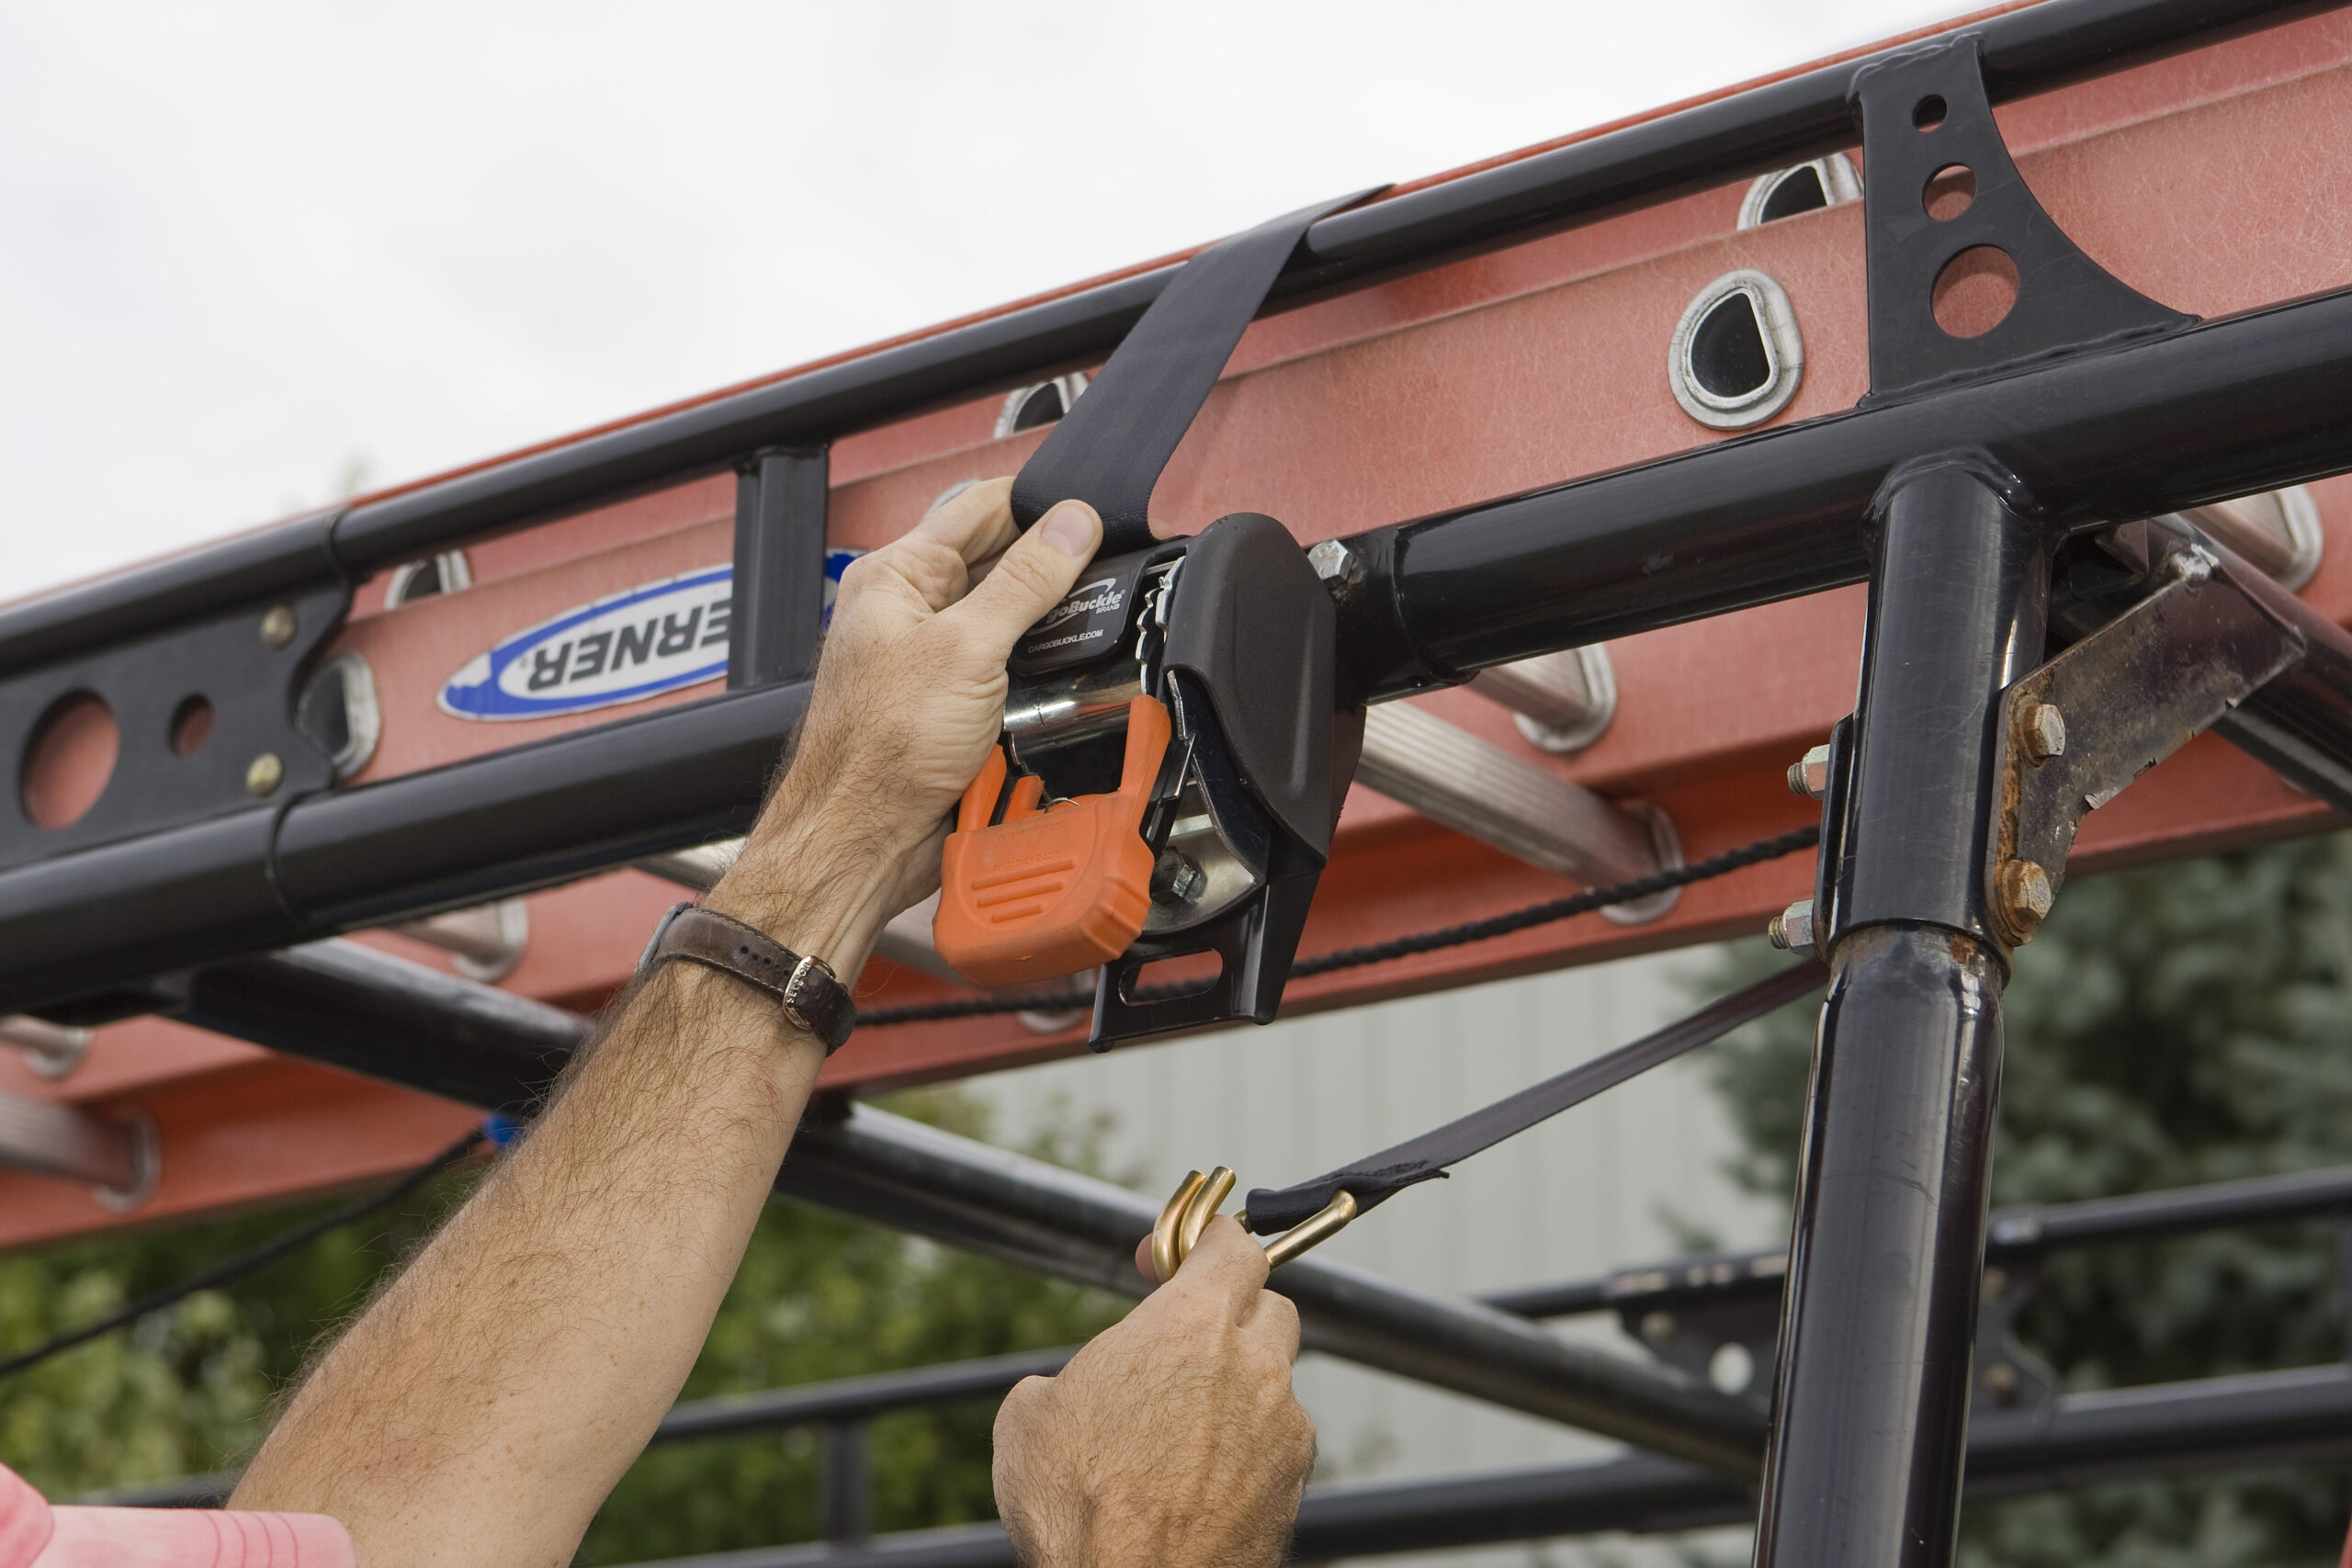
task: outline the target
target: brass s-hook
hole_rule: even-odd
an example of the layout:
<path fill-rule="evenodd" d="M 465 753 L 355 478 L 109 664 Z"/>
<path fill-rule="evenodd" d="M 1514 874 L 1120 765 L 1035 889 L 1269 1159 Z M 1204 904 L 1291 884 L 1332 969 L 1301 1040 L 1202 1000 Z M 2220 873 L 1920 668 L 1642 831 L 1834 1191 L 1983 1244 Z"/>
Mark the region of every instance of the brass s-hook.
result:
<path fill-rule="evenodd" d="M 1161 1282 L 1172 1278 L 1238 1181 L 1235 1171 L 1220 1165 L 1206 1176 L 1193 1169 L 1181 1181 L 1156 1220 L 1151 1235 L 1154 1269 Z M 1270 1269 L 1278 1268 L 1340 1231 L 1357 1215 L 1357 1204 L 1351 1193 L 1341 1190 L 1318 1213 L 1264 1246 Z M 1247 1227 L 1247 1212 L 1235 1216 Z"/>

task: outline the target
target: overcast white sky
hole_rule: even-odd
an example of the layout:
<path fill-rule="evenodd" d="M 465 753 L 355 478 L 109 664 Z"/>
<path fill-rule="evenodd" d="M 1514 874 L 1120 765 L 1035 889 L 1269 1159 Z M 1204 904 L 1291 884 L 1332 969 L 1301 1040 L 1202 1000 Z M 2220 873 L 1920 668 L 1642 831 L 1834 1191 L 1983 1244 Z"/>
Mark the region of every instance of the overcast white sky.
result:
<path fill-rule="evenodd" d="M 1347 189 L 1418 176 L 1803 61 L 1968 8 L 1966 0 L 1364 0 L 1338 3 L 957 4 L 20 4 L 0 0 L 0 600 L 236 529 L 331 497 L 355 462 L 377 483 L 427 472 L 1160 254 Z"/>

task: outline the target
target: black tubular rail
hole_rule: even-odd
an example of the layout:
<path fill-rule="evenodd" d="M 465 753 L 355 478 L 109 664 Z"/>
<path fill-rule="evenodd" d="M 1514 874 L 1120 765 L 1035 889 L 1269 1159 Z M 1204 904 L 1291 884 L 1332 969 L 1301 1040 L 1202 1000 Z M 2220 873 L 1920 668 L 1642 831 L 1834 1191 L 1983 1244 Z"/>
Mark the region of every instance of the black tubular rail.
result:
<path fill-rule="evenodd" d="M 553 513 L 727 468 L 764 447 L 812 444 L 1101 357 L 1114 346 L 1173 276 L 1170 265 L 571 441 L 337 513 L 323 513 L 0 613 L 0 671 L 341 572 L 359 575 Z M 1851 84 L 1878 54 L 1824 67 L 1339 214 L 1316 224 L 1272 297 L 1276 308 L 1600 219 L 1858 144 Z M 1985 85 L 1994 102 L 2015 99 L 2332 8 L 2307 0 L 2051 0 L 1966 26 L 1982 39 Z"/>
<path fill-rule="evenodd" d="M 2015 1265 L 2057 1251 L 2155 1239 L 2203 1230 L 2352 1214 L 2352 1167 L 2335 1167 L 2144 1193 L 2048 1205 L 2024 1205 L 1995 1210 L 1990 1216 L 1984 1257 L 1988 1264 Z M 1534 1319 L 1601 1312 L 1637 1312 L 1731 1299 L 1778 1296 L 1785 1273 L 1785 1251 L 1756 1249 L 1669 1259 L 1620 1269 L 1600 1278 L 1536 1285 L 1487 1293 L 1480 1299 L 1501 1310 Z"/>
<path fill-rule="evenodd" d="M 1367 572 L 1340 601 L 1341 662 L 1361 691 L 1391 695 L 1447 682 L 1471 669 L 1846 584 L 1863 577 L 1863 517 L 1885 474 L 1915 452 L 1973 445 L 2016 471 L 2056 521 L 2078 527 L 2175 510 L 2352 469 L 2352 427 L 2336 412 L 2352 403 L 2352 290 L 2261 310 L 2153 340 L 2057 361 L 1992 381 L 1791 425 L 1464 513 L 1356 537 Z M 0 875 L 0 1011 L 27 1010 L 169 969 L 547 885 L 641 856 L 741 832 L 753 816 L 780 738 L 800 714 L 804 683 L 739 692 L 421 773 L 38 862 Z M 2247 703 L 2340 755 L 2352 750 L 2352 711 L 2323 690 L 2282 681 Z M 2345 637 L 2305 611 L 2311 633 L 2342 646 Z"/>

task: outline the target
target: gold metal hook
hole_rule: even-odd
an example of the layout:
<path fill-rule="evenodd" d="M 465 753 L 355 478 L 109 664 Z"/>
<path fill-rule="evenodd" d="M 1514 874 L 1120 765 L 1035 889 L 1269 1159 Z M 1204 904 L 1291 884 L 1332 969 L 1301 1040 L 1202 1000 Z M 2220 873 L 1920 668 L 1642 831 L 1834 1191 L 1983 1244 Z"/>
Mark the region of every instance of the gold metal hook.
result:
<path fill-rule="evenodd" d="M 1172 1278 L 1238 1179 L 1230 1168 L 1220 1166 L 1205 1176 L 1194 1169 L 1181 1181 L 1156 1220 L 1152 1235 L 1152 1259 L 1160 1281 Z M 1351 1194 L 1342 1190 L 1322 1210 L 1281 1236 L 1264 1244 L 1270 1269 L 1280 1267 L 1345 1228 L 1356 1216 L 1359 1208 Z M 1246 1211 L 1235 1217 L 1248 1229 Z"/>

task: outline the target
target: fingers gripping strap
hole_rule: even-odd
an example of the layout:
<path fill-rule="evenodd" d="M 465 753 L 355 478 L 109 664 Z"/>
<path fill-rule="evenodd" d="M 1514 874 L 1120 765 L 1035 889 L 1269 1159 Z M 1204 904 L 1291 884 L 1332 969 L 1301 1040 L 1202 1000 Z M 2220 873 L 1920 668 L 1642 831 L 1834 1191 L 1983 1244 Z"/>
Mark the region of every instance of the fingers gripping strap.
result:
<path fill-rule="evenodd" d="M 1810 961 L 1790 967 L 1717 1001 L 1694 1015 L 1439 1128 L 1310 1181 L 1283 1190 L 1255 1190 L 1247 1196 L 1248 1228 L 1261 1235 L 1286 1230 L 1315 1215 L 1342 1190 L 1354 1195 L 1358 1212 L 1370 1209 L 1408 1185 L 1442 1177 L 1449 1167 L 1664 1062 L 1694 1049 L 1820 987 L 1829 976 L 1826 965 Z"/>
<path fill-rule="evenodd" d="M 1152 542 L 1147 520 L 1152 489 L 1272 285 L 1313 222 L 1373 193 L 1363 192 L 1283 216 L 1214 245 L 1185 263 L 1019 473 L 1012 492 L 1012 514 L 1024 530 L 1059 501 L 1078 498 L 1094 506 L 1103 521 L 1102 558 L 1144 548 Z"/>

